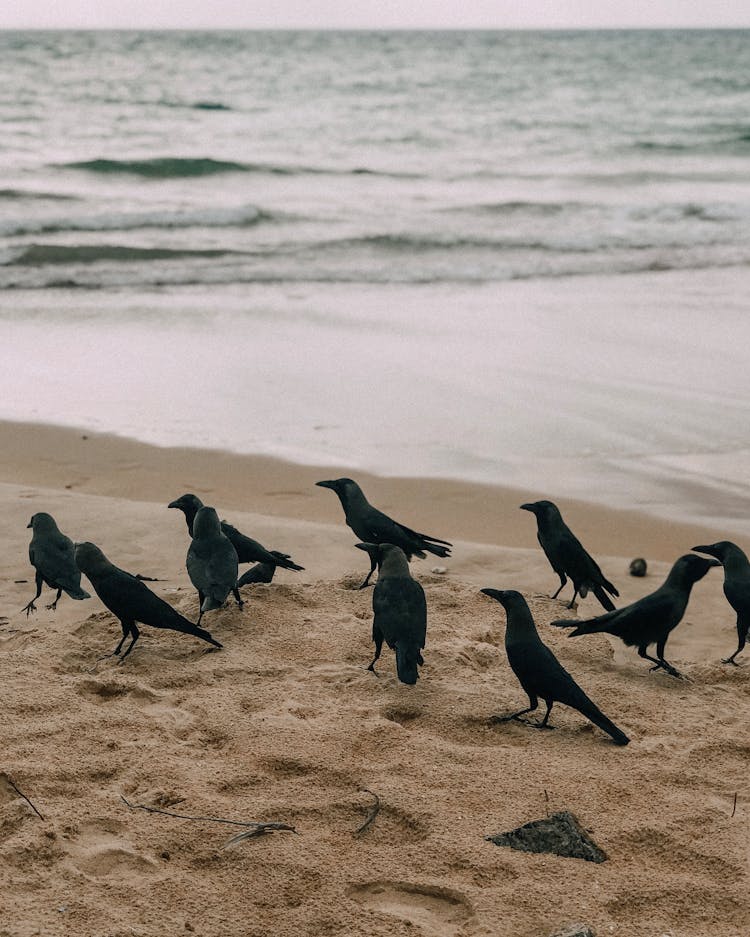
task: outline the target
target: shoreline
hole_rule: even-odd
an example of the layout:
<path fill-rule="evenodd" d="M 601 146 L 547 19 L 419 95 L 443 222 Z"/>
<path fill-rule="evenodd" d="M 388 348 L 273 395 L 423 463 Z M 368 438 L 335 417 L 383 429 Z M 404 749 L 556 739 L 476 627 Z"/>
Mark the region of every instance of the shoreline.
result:
<path fill-rule="evenodd" d="M 525 500 L 554 499 L 571 527 L 592 552 L 615 556 L 645 555 L 654 560 L 669 562 L 700 540 L 726 538 L 726 531 L 716 526 L 669 519 L 637 509 L 608 508 L 596 502 L 557 496 L 530 488 L 524 489 L 453 479 L 383 476 L 344 467 L 304 465 L 262 455 L 245 455 L 220 450 L 180 447 L 162 447 L 110 434 L 36 423 L 0 421 L 0 482 L 135 501 L 168 502 L 188 490 L 220 509 L 319 524 L 345 525 L 336 496 L 315 488 L 315 480 L 354 474 L 371 502 L 406 523 L 444 538 L 516 548 L 538 548 L 534 519 L 517 509 Z"/>

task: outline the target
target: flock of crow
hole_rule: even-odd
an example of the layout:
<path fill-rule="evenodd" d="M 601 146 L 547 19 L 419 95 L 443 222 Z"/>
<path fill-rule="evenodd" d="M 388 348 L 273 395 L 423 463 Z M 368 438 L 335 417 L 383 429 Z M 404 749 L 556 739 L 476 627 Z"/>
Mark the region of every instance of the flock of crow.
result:
<path fill-rule="evenodd" d="M 276 568 L 303 570 L 287 554 L 271 551 L 219 518 L 214 508 L 205 505 L 193 494 L 186 494 L 167 505 L 184 513 L 191 540 L 186 559 L 187 572 L 198 593 L 199 616 L 193 624 L 147 587 L 143 579 L 114 566 L 97 546 L 89 542 L 73 544 L 48 513 L 34 513 L 29 525 L 33 532 L 28 554 L 36 572 L 36 594 L 22 611 L 33 612 L 44 583 L 58 592 L 48 608 L 54 609 L 63 592 L 80 601 L 91 596 L 80 586 L 83 572 L 102 602 L 120 621 L 123 636 L 110 656 L 125 660 L 139 638 L 138 623 L 175 630 L 198 638 L 220 649 L 222 645 L 200 626 L 205 613 L 223 606 L 231 594 L 241 609 L 240 589 L 247 584 L 271 582 Z M 683 617 L 692 587 L 714 566 L 724 567 L 724 594 L 737 615 L 738 648 L 723 662 L 733 664 L 745 645 L 750 624 L 750 564 L 744 552 L 729 540 L 696 547 L 676 560 L 664 583 L 654 592 L 618 610 L 611 600 L 619 593 L 565 523 L 554 503 L 546 500 L 520 505 L 536 516 L 538 540 L 561 584 L 552 597 L 556 599 L 570 578 L 575 592 L 567 608 L 591 592 L 607 612 L 586 620 L 555 620 L 552 625 L 571 628 L 570 637 L 605 632 L 636 648 L 640 656 L 672 676 L 682 676 L 663 656 L 668 637 Z M 395 653 L 398 679 L 405 684 L 416 684 L 426 641 L 427 605 L 423 587 L 411 577 L 409 562 L 413 556 L 450 557 L 451 542 L 417 532 L 399 523 L 370 504 L 358 484 L 347 477 L 316 483 L 337 493 L 348 525 L 361 541 L 355 545 L 369 555 L 371 567 L 360 588 L 366 587 L 377 568 L 378 574 L 372 599 L 375 655 L 368 669 L 373 671 L 385 642 Z M 577 710 L 623 746 L 630 739 L 597 708 L 540 638 L 529 607 L 520 592 L 487 588 L 480 591 L 503 605 L 506 613 L 505 646 L 509 663 L 529 699 L 528 707 L 493 721 L 517 720 L 538 708 L 540 698 L 546 702 L 546 714 L 535 728 L 549 728 L 551 706 L 557 701 Z M 238 579 L 239 564 L 255 564 Z M 649 646 L 656 645 L 656 657 L 647 654 Z"/>

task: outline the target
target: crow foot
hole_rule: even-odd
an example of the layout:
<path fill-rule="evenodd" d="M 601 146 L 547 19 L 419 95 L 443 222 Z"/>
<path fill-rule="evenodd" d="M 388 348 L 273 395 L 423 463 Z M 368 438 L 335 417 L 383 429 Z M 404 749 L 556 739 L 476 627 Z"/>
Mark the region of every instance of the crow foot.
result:
<path fill-rule="evenodd" d="M 651 672 L 661 669 L 665 670 L 665 672 L 674 677 L 679 679 L 683 679 L 683 675 L 671 665 L 666 663 L 658 663 L 650 668 Z"/>

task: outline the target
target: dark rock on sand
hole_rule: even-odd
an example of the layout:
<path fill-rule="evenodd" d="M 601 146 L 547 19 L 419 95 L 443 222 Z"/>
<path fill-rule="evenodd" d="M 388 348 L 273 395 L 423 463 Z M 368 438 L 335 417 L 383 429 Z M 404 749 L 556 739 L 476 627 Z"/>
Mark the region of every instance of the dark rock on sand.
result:
<path fill-rule="evenodd" d="M 573 814 L 568 811 L 560 811 L 545 819 L 531 822 L 508 832 L 485 837 L 485 839 L 499 846 L 506 846 L 518 850 L 537 853 L 548 853 L 600 863 L 606 861 L 607 855 L 592 841 Z"/>

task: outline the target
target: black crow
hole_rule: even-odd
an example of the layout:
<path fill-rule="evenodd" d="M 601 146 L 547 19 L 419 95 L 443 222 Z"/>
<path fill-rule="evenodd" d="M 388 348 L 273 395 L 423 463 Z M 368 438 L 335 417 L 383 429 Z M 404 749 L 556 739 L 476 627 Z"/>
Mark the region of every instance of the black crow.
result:
<path fill-rule="evenodd" d="M 683 618 L 693 584 L 703 578 L 711 567 L 721 565 L 715 560 L 710 560 L 691 554 L 685 554 L 675 562 L 665 582 L 654 592 L 627 606 L 587 620 L 556 620 L 550 624 L 561 627 L 575 627 L 568 637 L 594 633 L 607 633 L 620 638 L 626 645 L 637 647 L 639 656 L 655 663 L 651 670 L 663 669 L 672 676 L 681 677 L 680 673 L 664 659 L 664 651 L 669 635 Z M 648 645 L 657 644 L 656 659 L 647 653 Z"/>
<path fill-rule="evenodd" d="M 425 645 L 426 639 L 427 611 L 425 595 L 421 585 L 411 577 L 406 555 L 400 547 L 389 543 L 377 544 L 361 543 L 355 545 L 370 554 L 379 568 L 379 575 L 374 589 L 372 602 L 374 615 L 372 634 L 376 649 L 374 658 L 368 669 L 374 672 L 375 662 L 379 659 L 384 641 L 395 651 L 398 679 L 405 684 L 415 684 L 418 678 L 418 665 L 424 664 L 421 652 Z"/>
<path fill-rule="evenodd" d="M 27 527 L 33 530 L 32 538 L 29 547 L 29 558 L 36 571 L 36 596 L 22 609 L 27 615 L 36 610 L 35 600 L 40 597 L 43 582 L 57 591 L 56 599 L 46 608 L 55 610 L 63 591 L 73 599 L 82 600 L 90 598 L 90 594 L 80 587 L 81 573 L 76 565 L 72 540 L 62 533 L 51 515 L 42 511 L 33 515 Z"/>
<path fill-rule="evenodd" d="M 506 716 L 494 717 L 493 722 L 510 721 L 537 709 L 539 696 L 546 702 L 547 710 L 541 723 L 536 724 L 536 728 L 548 728 L 548 720 L 553 704 L 559 702 L 575 709 L 612 737 L 617 745 L 627 745 L 630 739 L 598 709 L 559 662 L 553 653 L 540 639 L 532 616 L 525 599 L 516 591 L 504 591 L 488 588 L 480 591 L 503 604 L 506 614 L 505 647 L 510 665 L 529 699 L 529 707 Z"/>
<path fill-rule="evenodd" d="M 296 571 L 305 569 L 292 561 L 289 555 L 275 551 L 270 551 L 257 541 L 243 534 L 226 521 L 221 521 L 221 529 L 231 542 L 235 549 L 240 564 L 251 563 L 273 563 L 278 567 Z M 177 508 L 184 513 L 189 533 L 193 537 L 193 524 L 196 513 L 204 505 L 196 495 L 188 493 L 169 503 L 168 508 Z"/>
<path fill-rule="evenodd" d="M 223 647 L 210 634 L 185 618 L 147 587 L 142 580 L 112 564 L 98 547 L 88 541 L 75 546 L 75 561 L 79 569 L 88 577 L 101 601 L 120 621 L 124 635 L 111 656 L 117 656 L 129 634 L 133 637 L 121 660 L 127 657 L 140 635 L 136 622 L 159 628 L 168 628 L 199 638 L 218 648 Z"/>
<path fill-rule="evenodd" d="M 521 509 L 535 513 L 538 527 L 537 538 L 552 567 L 560 578 L 560 586 L 551 598 L 556 598 L 567 583 L 567 576 L 572 579 L 574 587 L 574 594 L 568 606 L 571 609 L 578 594 L 584 599 L 590 589 L 605 609 L 612 611 L 615 607 L 606 592 L 616 597 L 620 595 L 613 584 L 606 579 L 598 565 L 564 522 L 557 506 L 549 501 L 543 500 L 521 505 Z"/>
<path fill-rule="evenodd" d="M 193 523 L 193 535 L 186 559 L 186 564 L 189 576 L 198 593 L 200 610 L 198 621 L 200 623 L 203 613 L 222 607 L 229 594 L 233 593 L 239 607 L 244 605 L 237 588 L 238 559 L 234 546 L 222 531 L 217 513 L 213 507 L 201 507 L 196 514 Z"/>
<path fill-rule="evenodd" d="M 450 556 L 450 542 L 417 532 L 395 521 L 368 503 L 358 483 L 348 478 L 320 481 L 315 484 L 336 491 L 344 510 L 346 523 L 360 540 L 366 543 L 390 543 L 400 547 L 409 560 L 415 555 L 423 559 L 428 552 L 442 558 Z M 359 588 L 366 587 L 376 567 L 376 561 L 371 558 L 371 570 Z"/>
<path fill-rule="evenodd" d="M 713 544 L 693 547 L 693 550 L 715 557 L 724 567 L 724 594 L 737 615 L 736 624 L 738 639 L 738 647 L 730 657 L 722 660 L 727 663 L 737 666 L 735 658 L 745 646 L 750 625 L 750 563 L 744 551 L 734 543 L 727 541 L 721 541 Z"/>

